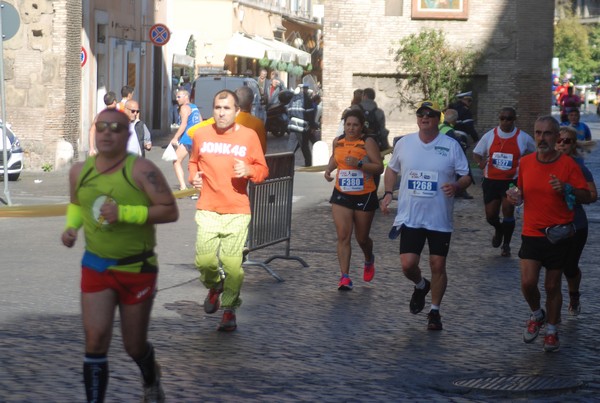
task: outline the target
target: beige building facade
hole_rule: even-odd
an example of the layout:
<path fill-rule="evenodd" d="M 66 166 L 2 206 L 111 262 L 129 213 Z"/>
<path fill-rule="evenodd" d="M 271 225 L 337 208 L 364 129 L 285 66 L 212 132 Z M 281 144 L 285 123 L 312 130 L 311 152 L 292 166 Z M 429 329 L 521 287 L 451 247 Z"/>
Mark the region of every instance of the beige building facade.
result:
<path fill-rule="evenodd" d="M 87 0 L 8 0 L 20 13 L 20 28 L 14 37 L 4 42 L 4 65 L 7 120 L 19 137 L 25 152 L 24 169 L 40 169 L 44 166 L 56 169 L 69 165 L 71 160 L 84 157 L 89 149 L 88 131 L 97 112 L 104 108 L 103 98 L 107 91 L 114 91 L 119 98 L 122 85 L 129 85 L 135 88 L 134 98 L 140 102 L 141 117 L 153 131 L 169 131 L 173 68 L 182 60 L 198 72 L 203 70 L 224 72 L 224 67 L 232 73 L 257 72 L 259 59 L 267 54 L 274 60 L 291 60 L 305 67 L 310 63 L 311 55 L 302 49 L 303 41 L 295 48 L 286 43 L 286 27 L 291 21 L 306 25 L 315 32 L 319 26 L 311 18 L 311 0 Z M 235 47 L 231 42 L 235 35 L 249 39 L 258 50 L 251 55 L 243 54 L 244 46 Z M 159 44 L 150 34 L 155 24 L 162 24 L 168 33 L 168 39 Z M 191 35 L 195 42 L 195 59 L 186 58 L 186 48 Z M 305 37 L 306 43 L 314 43 L 315 33 Z"/>
<path fill-rule="evenodd" d="M 504 106 L 514 106 L 520 118 L 516 124 L 531 134 L 536 116 L 551 112 L 551 63 L 552 59 L 554 3 L 540 0 L 454 1 L 468 6 L 466 16 L 460 19 L 435 19 L 428 16 L 417 18 L 419 9 L 427 4 L 421 0 L 329 0 L 325 3 L 323 84 L 324 96 L 323 137 L 329 144 L 335 135 L 342 111 L 349 105 L 354 88 L 373 87 L 376 92 L 376 102 L 385 111 L 390 138 L 418 130 L 413 110 L 398 107 L 396 80 L 402 73 L 393 59 L 398 39 L 426 28 L 443 30 L 450 44 L 458 48 L 465 47 L 483 52 L 482 63 L 477 67 L 472 88 L 464 88 L 474 92 L 475 102 L 476 126 L 480 135 L 496 125 L 498 110 Z"/>

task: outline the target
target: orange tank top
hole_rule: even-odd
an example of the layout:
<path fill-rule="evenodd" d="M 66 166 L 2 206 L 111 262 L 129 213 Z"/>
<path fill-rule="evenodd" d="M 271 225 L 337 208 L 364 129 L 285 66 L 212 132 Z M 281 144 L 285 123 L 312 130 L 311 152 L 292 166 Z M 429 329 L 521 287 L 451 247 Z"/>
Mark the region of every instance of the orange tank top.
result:
<path fill-rule="evenodd" d="M 334 151 L 334 156 L 337 166 L 337 170 L 335 186 L 340 192 L 355 195 L 367 194 L 376 190 L 373 175 L 365 172 L 361 169 L 355 166 L 350 166 L 345 163 L 345 158 L 349 156 L 357 158 L 365 163 L 369 162 L 365 145 L 365 141 L 363 137 L 353 141 L 347 140 L 343 134 L 337 140 Z"/>
<path fill-rule="evenodd" d="M 516 134 L 507 139 L 501 138 L 498 134 L 498 129 L 494 128 L 494 138 L 488 152 L 488 158 L 485 177 L 489 179 L 498 180 L 509 180 L 516 177 L 519 160 L 521 155 L 518 143 L 518 137 L 521 129 L 517 129 Z"/>

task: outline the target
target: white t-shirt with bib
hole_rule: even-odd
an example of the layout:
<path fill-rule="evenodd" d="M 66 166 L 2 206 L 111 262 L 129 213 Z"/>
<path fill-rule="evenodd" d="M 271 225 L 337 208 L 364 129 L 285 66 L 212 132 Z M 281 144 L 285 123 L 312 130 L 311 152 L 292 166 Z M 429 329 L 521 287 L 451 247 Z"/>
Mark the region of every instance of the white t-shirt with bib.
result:
<path fill-rule="evenodd" d="M 398 210 L 393 226 L 405 225 L 412 228 L 424 228 L 429 230 L 445 232 L 453 232 L 453 212 L 454 198 L 446 196 L 441 188 L 443 184 L 456 182 L 456 175 L 464 176 L 469 173 L 469 167 L 467 159 L 459 143 L 451 137 L 439 134 L 431 143 L 422 142 L 417 132 L 403 136 L 396 144 L 388 168 L 401 175 L 401 180 L 398 195 Z"/>

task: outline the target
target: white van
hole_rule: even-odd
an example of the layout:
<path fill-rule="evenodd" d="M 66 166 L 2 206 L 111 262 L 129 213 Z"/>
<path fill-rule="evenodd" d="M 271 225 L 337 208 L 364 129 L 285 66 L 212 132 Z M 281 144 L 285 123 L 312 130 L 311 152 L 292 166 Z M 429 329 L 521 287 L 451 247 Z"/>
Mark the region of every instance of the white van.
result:
<path fill-rule="evenodd" d="M 211 118 L 212 114 L 212 105 L 215 94 L 220 91 L 226 89 L 233 91 L 242 86 L 249 86 L 254 91 L 254 98 L 252 112 L 255 115 L 255 109 L 260 105 L 260 97 L 258 89 L 258 85 L 255 79 L 247 77 L 225 76 L 206 76 L 197 78 L 194 82 L 191 102 L 197 106 L 203 119 Z"/>

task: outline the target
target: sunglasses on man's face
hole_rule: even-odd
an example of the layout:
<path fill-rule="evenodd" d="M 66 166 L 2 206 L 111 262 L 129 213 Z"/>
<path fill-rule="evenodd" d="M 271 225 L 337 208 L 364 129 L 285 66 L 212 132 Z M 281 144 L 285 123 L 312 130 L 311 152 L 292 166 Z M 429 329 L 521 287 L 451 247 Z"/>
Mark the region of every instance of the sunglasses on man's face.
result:
<path fill-rule="evenodd" d="M 117 122 L 105 122 L 99 121 L 101 122 L 96 122 L 95 125 L 96 131 L 101 132 L 107 129 L 115 133 L 128 130 L 127 126 L 121 123 Z"/>
<path fill-rule="evenodd" d="M 499 119 L 501 121 L 513 121 L 517 118 L 510 116 L 500 116 Z"/>
<path fill-rule="evenodd" d="M 558 144 L 564 144 L 562 143 L 569 145 L 574 143 L 574 140 L 570 138 L 561 138 L 557 139 L 557 141 Z"/>
<path fill-rule="evenodd" d="M 135 114 L 135 113 L 139 113 L 140 111 L 138 110 L 127 108 L 129 111 Z"/>
<path fill-rule="evenodd" d="M 428 117 L 431 118 L 435 118 L 439 117 L 439 113 L 433 111 L 427 110 L 425 111 L 415 113 L 418 118 Z"/>

